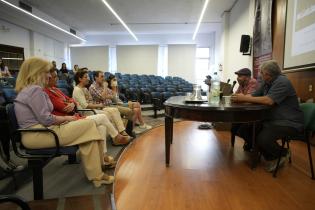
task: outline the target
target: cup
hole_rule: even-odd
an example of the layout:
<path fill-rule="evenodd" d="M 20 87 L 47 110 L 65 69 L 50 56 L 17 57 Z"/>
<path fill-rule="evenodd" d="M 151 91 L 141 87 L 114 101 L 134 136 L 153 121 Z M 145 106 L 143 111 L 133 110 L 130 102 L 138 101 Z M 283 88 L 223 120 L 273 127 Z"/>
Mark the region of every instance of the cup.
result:
<path fill-rule="evenodd" d="M 186 98 L 185 96 L 186 100 L 191 100 L 192 98 L 192 93 L 191 92 L 187 92 L 186 94 Z"/>
<path fill-rule="evenodd" d="M 228 96 L 223 96 L 223 103 L 226 105 L 230 105 L 231 103 L 231 96 L 230 95 Z"/>

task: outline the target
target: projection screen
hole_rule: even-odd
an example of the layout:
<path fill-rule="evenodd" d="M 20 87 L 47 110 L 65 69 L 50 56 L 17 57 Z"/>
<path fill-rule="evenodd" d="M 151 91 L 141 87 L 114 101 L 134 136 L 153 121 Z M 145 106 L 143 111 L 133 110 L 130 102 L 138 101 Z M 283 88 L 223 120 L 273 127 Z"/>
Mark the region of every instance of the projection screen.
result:
<path fill-rule="evenodd" d="M 310 68 L 315 67 L 315 0 L 288 0 L 287 3 L 286 30 L 285 47 L 284 66 L 284 70 L 305 68 Z"/>

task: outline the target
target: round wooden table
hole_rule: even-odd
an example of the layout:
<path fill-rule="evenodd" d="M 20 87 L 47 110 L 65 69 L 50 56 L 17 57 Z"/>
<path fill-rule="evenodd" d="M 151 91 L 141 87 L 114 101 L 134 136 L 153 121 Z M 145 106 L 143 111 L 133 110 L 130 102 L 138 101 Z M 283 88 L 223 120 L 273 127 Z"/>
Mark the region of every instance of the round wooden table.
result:
<path fill-rule="evenodd" d="M 218 104 L 210 103 L 206 102 L 194 103 L 187 103 L 185 100 L 185 96 L 175 96 L 170 98 L 164 103 L 165 109 L 165 154 L 166 166 L 169 166 L 170 160 L 170 146 L 172 142 L 173 136 L 173 118 L 179 118 L 187 120 L 195 121 L 208 122 L 231 122 L 236 123 L 249 122 L 253 123 L 253 146 L 255 142 L 255 123 L 262 120 L 266 118 L 268 110 L 272 107 L 264 105 L 245 103 L 239 103 L 223 104 L 221 100 Z"/>

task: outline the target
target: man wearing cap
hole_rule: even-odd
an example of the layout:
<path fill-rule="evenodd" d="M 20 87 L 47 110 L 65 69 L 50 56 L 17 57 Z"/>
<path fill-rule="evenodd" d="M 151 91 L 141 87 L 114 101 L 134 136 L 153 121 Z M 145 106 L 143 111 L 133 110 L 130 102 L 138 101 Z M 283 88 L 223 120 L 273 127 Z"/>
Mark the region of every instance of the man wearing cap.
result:
<path fill-rule="evenodd" d="M 247 68 L 243 68 L 235 72 L 236 76 L 237 74 L 237 80 L 239 84 L 239 86 L 236 92 L 236 94 L 240 94 L 241 93 L 245 95 L 250 94 L 252 94 L 258 87 L 258 83 L 256 79 L 252 78 L 251 77 L 251 71 Z"/>
<path fill-rule="evenodd" d="M 243 68 L 235 72 L 236 76 L 237 74 L 237 80 L 239 84 L 239 86 L 236 92 L 236 94 L 245 94 L 243 95 L 251 94 L 256 91 L 258 87 L 258 83 L 256 79 L 252 78 L 251 77 L 251 71 L 247 68 Z M 244 151 L 250 151 L 252 147 L 251 138 L 250 134 L 247 133 L 248 128 L 252 127 L 252 125 L 248 123 L 243 124 L 237 123 L 232 123 L 231 133 L 235 134 L 244 138 L 245 142 L 243 146 Z M 242 129 L 240 129 L 241 124 L 242 125 Z"/>

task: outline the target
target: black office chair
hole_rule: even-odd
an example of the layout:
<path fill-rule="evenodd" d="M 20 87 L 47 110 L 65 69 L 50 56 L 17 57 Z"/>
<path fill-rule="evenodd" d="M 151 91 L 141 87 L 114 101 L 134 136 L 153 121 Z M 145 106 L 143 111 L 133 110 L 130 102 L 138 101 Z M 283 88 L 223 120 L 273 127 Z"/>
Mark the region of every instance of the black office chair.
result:
<path fill-rule="evenodd" d="M 15 153 L 18 157 L 28 159 L 28 166 L 32 169 L 33 173 L 33 182 L 34 200 L 39 200 L 43 199 L 43 167 L 51 160 L 55 157 L 63 155 L 68 155 L 70 162 L 75 160 L 76 153 L 78 149 L 78 145 L 74 146 L 60 147 L 59 139 L 57 135 L 54 131 L 47 128 L 39 128 L 19 129 L 18 123 L 15 115 L 14 104 L 8 104 L 6 107 L 7 115 L 9 120 L 10 134 L 12 146 Z M 34 132 L 49 133 L 54 136 L 56 147 L 52 148 L 36 149 L 30 149 L 26 148 L 22 145 L 21 138 L 21 134 L 27 132 Z"/>

